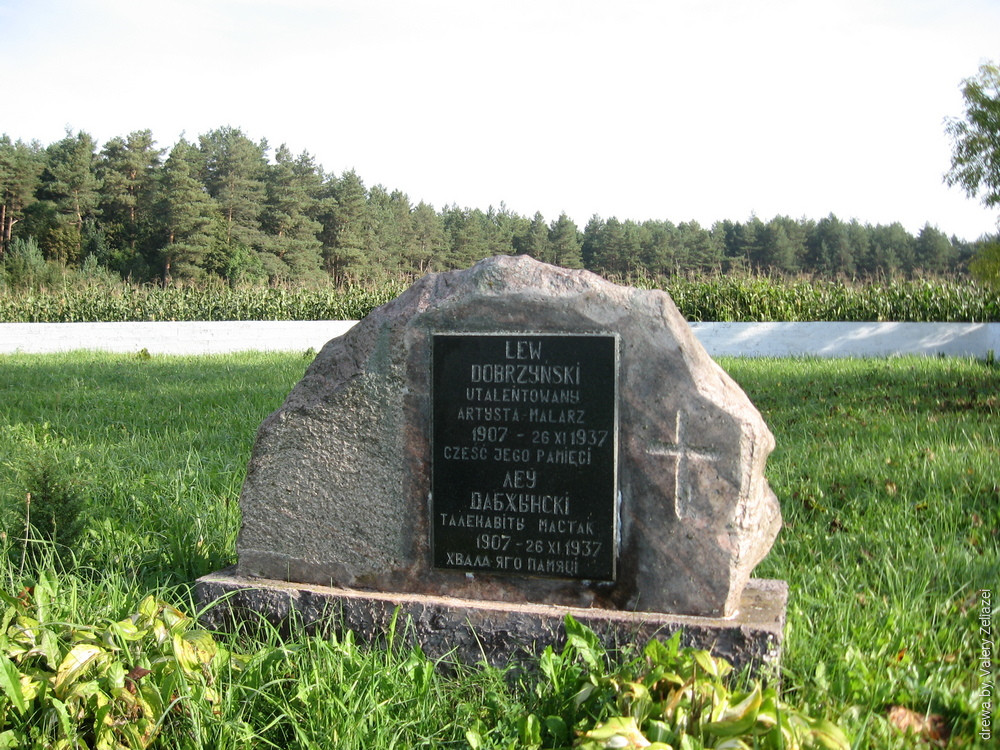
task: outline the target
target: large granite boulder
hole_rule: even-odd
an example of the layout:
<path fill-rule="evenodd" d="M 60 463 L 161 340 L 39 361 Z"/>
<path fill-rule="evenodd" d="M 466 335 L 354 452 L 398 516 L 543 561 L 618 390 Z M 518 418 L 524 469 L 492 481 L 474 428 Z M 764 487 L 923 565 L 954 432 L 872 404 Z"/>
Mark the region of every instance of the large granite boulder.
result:
<path fill-rule="evenodd" d="M 510 602 L 527 602 L 713 616 L 732 615 L 753 569 L 769 550 L 781 525 L 779 506 L 764 477 L 765 460 L 775 445 L 770 431 L 743 391 L 704 351 L 666 293 L 615 285 L 587 271 L 561 269 L 523 256 L 486 259 L 468 270 L 429 275 L 326 345 L 282 405 L 260 427 L 241 497 L 243 520 L 238 543 L 238 574 L 366 590 L 430 594 Z M 431 337 L 437 333 L 618 334 L 618 554 L 615 581 L 593 581 L 472 573 L 433 567 L 430 534 Z"/>

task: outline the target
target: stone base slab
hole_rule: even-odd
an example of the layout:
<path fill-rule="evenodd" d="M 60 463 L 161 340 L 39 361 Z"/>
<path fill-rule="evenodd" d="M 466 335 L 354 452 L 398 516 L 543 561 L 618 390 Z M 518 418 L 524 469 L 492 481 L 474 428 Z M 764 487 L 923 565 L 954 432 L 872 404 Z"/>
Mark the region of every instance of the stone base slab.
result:
<path fill-rule="evenodd" d="M 229 569 L 198 578 L 195 589 L 203 624 L 222 631 L 263 618 L 275 626 L 286 627 L 294 620 L 311 632 L 352 631 L 362 642 L 377 643 L 384 638 L 396 616 L 396 634 L 404 633 L 408 643 L 417 643 L 433 659 L 447 657 L 470 665 L 485 661 L 494 666 L 523 662 L 541 653 L 548 644 L 558 650 L 565 644 L 564 619 L 567 614 L 594 631 L 609 651 L 634 643 L 641 647 L 652 638 L 664 639 L 682 629 L 682 645 L 705 649 L 730 661 L 738 669 L 748 665 L 756 672 L 763 665 L 776 666 L 780 658 L 788 591 L 785 581 L 752 578 L 745 588 L 737 613 L 729 619 L 532 604 L 517 604 L 402 593 L 379 593 L 255 578 L 237 577 Z"/>

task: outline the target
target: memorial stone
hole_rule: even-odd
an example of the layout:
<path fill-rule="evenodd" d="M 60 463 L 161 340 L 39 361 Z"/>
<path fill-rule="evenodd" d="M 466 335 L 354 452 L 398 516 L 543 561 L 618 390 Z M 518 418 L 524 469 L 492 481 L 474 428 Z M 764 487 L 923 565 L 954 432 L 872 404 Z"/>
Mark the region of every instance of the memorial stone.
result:
<path fill-rule="evenodd" d="M 486 259 L 469 270 L 429 275 L 325 346 L 286 401 L 259 429 L 241 498 L 243 518 L 236 569 L 200 580 L 199 595 L 206 601 L 233 591 L 246 595 L 245 606 L 278 615 L 306 607 L 317 620 L 334 610 L 347 626 L 375 632 L 397 606 L 414 618 L 418 637 L 444 651 L 479 627 L 474 643 L 493 643 L 499 655 L 546 640 L 567 611 L 603 632 L 684 630 L 718 645 L 727 638 L 759 660 L 782 639 L 785 589 L 781 582 L 750 582 L 752 568 L 766 555 L 780 527 L 780 510 L 763 472 L 774 438 L 744 393 L 706 354 L 666 293 L 615 285 L 591 273 L 545 265 L 524 256 Z"/>

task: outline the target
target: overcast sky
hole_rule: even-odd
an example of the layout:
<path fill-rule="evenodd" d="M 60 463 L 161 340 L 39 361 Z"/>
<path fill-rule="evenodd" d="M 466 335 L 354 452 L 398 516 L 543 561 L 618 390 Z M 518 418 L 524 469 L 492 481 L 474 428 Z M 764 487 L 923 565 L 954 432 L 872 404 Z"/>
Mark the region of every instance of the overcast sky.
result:
<path fill-rule="evenodd" d="M 564 211 L 582 227 L 591 216 L 701 222 L 781 215 L 818 219 L 830 214 L 871 224 L 899 221 L 914 234 L 926 223 L 968 240 L 997 229 L 997 214 L 941 182 L 952 153 L 943 120 L 963 113 L 960 83 L 987 60 L 1000 60 L 1000 1 L 984 0 L 483 0 L 0 0 L 0 133 L 46 145 L 63 137 L 66 128 L 87 131 L 99 141 L 148 127 L 162 148 L 228 124 L 252 137 L 313 154 L 329 173 L 354 168 L 368 186 L 380 184 L 436 206 L 508 207 L 528 217 L 540 210 L 549 222 Z"/>

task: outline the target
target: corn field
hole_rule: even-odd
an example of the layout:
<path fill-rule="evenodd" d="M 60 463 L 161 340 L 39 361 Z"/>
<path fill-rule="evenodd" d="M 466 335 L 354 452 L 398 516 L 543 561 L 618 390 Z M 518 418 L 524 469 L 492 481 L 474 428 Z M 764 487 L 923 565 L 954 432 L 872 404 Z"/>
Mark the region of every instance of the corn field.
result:
<path fill-rule="evenodd" d="M 819 280 L 785 280 L 769 277 L 735 276 L 718 276 L 700 280 L 670 280 L 660 287 L 669 292 L 685 317 L 691 321 L 762 322 L 848 321 L 853 322 L 886 321 L 911 322 L 977 322 L 1000 321 L 1000 294 L 969 281 L 921 280 L 858 284 Z"/>
<path fill-rule="evenodd" d="M 700 279 L 631 279 L 627 282 L 646 288 L 662 288 L 670 294 L 684 316 L 691 321 L 844 321 L 973 322 L 1000 321 L 1000 294 L 967 281 L 921 280 L 867 284 L 745 276 L 717 276 Z M 402 292 L 407 284 L 397 280 L 377 286 L 334 288 L 229 287 L 221 284 L 165 287 L 106 281 L 85 283 L 79 281 L 56 288 L 20 290 L 0 287 L 0 322 L 79 322 L 284 320 L 356 320 Z"/>
<path fill-rule="evenodd" d="M 374 308 L 391 300 L 403 290 L 403 285 L 386 284 L 380 287 L 357 287 L 340 290 L 332 289 L 251 287 L 231 288 L 223 285 L 164 287 L 123 283 L 115 285 L 105 284 L 56 290 L 36 290 L 20 292 L 0 292 L 0 322 L 92 322 L 284 320 L 351 320 L 361 318 Z"/>

